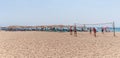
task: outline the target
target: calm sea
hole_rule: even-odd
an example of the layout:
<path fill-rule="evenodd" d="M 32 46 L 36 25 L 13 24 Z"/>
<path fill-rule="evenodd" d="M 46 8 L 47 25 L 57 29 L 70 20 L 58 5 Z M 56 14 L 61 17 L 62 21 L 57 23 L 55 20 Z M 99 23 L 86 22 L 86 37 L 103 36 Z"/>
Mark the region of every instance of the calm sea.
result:
<path fill-rule="evenodd" d="M 115 30 L 116 32 L 120 32 L 120 28 L 115 28 Z"/>
<path fill-rule="evenodd" d="M 120 28 L 115 28 L 115 32 L 120 32 Z M 109 28 L 110 31 L 113 31 L 113 28 Z M 98 29 L 99 33 L 101 30 L 99 27 Z"/>

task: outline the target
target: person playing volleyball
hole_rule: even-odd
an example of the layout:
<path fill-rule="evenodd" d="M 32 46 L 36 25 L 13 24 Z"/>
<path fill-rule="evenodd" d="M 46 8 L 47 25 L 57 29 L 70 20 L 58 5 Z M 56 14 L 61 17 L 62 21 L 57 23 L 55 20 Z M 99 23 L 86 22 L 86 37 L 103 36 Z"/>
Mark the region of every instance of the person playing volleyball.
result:
<path fill-rule="evenodd" d="M 96 37 L 96 31 L 97 33 L 95 26 L 93 29 L 94 36 Z"/>

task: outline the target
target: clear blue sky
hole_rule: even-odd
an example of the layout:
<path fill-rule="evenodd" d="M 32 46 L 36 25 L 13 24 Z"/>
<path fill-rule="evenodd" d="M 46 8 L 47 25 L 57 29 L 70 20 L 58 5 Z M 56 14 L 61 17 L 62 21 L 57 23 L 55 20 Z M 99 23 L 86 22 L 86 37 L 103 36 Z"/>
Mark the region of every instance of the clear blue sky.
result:
<path fill-rule="evenodd" d="M 108 22 L 115 21 L 118 27 L 119 25 L 120 27 L 120 0 L 0 0 L 0 26 L 15 25 L 37 25 L 54 24 L 67 24 L 82 23 L 80 24 L 87 23 L 95 23 Z"/>

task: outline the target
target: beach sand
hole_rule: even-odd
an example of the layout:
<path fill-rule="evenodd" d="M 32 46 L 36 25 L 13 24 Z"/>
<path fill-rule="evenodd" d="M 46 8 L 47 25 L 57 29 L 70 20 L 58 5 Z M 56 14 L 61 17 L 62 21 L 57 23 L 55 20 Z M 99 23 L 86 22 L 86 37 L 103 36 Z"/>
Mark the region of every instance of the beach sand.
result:
<path fill-rule="evenodd" d="M 14 32 L 4 31 L 0 31 L 0 58 L 120 58 L 120 33 L 116 33 L 116 37 L 113 37 L 113 33 L 107 33 L 103 34 L 101 33 L 97 33 L 97 37 L 94 37 L 93 34 L 89 34 L 88 32 L 79 32 L 77 36 L 78 37 L 74 37 L 74 35 L 70 35 L 70 33 L 66 32 L 43 32 L 35 31 L 19 32 L 21 31 Z"/>

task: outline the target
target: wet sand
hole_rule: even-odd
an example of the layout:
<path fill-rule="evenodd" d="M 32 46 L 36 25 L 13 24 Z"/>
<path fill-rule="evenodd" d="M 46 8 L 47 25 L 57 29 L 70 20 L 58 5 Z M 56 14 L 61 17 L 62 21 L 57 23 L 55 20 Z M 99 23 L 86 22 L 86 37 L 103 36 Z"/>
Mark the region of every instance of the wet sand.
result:
<path fill-rule="evenodd" d="M 97 37 L 94 37 L 93 34 L 90 34 L 86 32 L 79 32 L 77 37 L 74 37 L 74 35 L 70 35 L 70 33 L 66 32 L 35 32 L 31 31 L 23 32 L 18 31 L 16 32 L 10 32 L 0 31 L 0 58 L 120 58 L 120 33 L 116 33 L 116 37 L 113 37 L 113 33 L 107 33 L 103 34 L 101 33 L 97 33 Z"/>

